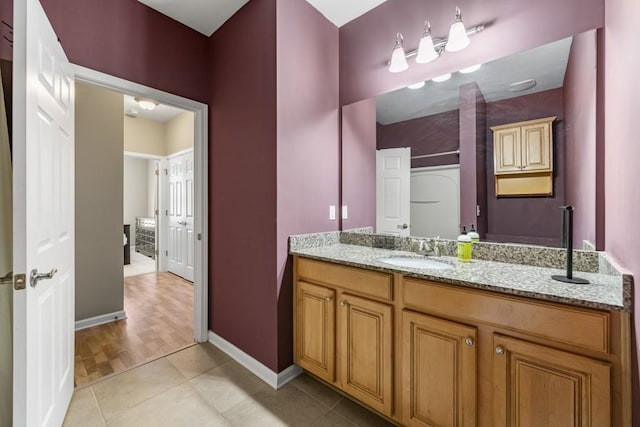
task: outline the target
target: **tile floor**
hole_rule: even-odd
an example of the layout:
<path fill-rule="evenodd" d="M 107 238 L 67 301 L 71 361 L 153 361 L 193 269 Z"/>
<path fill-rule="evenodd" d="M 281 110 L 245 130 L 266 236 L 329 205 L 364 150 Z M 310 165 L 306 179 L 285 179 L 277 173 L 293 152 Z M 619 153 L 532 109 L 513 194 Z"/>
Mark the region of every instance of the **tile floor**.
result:
<path fill-rule="evenodd" d="M 65 427 L 146 426 L 160 427 L 251 426 L 390 426 L 391 424 L 304 374 L 276 391 L 210 344 L 206 343 L 192 346 L 181 351 L 75 391 L 64 425 Z"/>
<path fill-rule="evenodd" d="M 132 246 L 130 256 L 130 264 L 124 266 L 124 277 L 134 276 L 137 275 L 155 272 L 156 270 L 156 261 L 151 258 L 136 252 L 134 247 Z"/>

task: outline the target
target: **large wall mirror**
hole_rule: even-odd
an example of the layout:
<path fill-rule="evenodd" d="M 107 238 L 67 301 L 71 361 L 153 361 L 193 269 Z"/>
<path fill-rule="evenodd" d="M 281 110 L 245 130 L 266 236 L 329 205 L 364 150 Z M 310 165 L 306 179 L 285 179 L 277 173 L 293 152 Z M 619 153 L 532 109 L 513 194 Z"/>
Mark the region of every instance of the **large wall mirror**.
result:
<path fill-rule="evenodd" d="M 575 242 L 578 247 L 590 247 L 596 244 L 597 39 L 595 30 L 560 40 L 436 79 L 423 82 L 343 107 L 343 203 L 347 214 L 343 221 L 343 230 L 371 226 L 379 233 L 455 239 L 462 227 L 476 227 L 484 241 L 523 243 L 559 246 L 561 231 L 560 207 L 569 204 L 575 206 Z M 548 133 L 540 132 L 541 122 L 526 122 L 548 118 Z M 494 142 L 498 127 L 506 128 Z"/>

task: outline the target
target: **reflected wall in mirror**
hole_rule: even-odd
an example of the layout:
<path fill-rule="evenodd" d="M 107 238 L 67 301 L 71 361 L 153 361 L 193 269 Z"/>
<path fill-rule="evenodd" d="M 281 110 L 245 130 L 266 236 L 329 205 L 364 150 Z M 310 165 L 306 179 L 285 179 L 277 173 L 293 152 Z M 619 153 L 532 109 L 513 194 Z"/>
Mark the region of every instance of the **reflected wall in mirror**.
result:
<path fill-rule="evenodd" d="M 456 72 L 445 82 L 428 81 L 418 89 L 404 88 L 343 107 L 343 205 L 347 205 L 348 217 L 343 220 L 343 230 L 373 225 L 378 233 L 430 237 L 457 238 L 461 226 L 476 227 L 483 240 L 560 246 L 561 224 L 560 205 L 575 205 L 575 247 L 591 246 L 596 243 L 597 40 L 595 31 L 589 31 L 487 63 L 472 72 Z M 553 117 L 548 137 L 553 142 L 545 146 L 545 136 L 539 127 L 520 127 L 494 150 L 494 132 L 491 127 Z M 496 173 L 500 174 L 503 168 L 495 168 L 495 159 L 499 162 L 516 162 L 509 173 L 500 176 L 501 181 L 515 186 L 517 195 L 503 196 L 496 193 Z M 398 148 L 410 148 L 410 170 L 390 174 L 390 170 L 403 164 L 396 155 Z M 549 193 L 536 187 L 542 178 L 552 185 Z M 409 192 L 400 176 L 408 176 Z"/>

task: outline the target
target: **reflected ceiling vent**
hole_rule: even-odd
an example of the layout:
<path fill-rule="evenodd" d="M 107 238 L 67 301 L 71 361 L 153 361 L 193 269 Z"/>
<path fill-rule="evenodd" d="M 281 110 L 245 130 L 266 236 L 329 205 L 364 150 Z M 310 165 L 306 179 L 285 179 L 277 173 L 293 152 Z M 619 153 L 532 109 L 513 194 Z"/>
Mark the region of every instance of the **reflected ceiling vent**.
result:
<path fill-rule="evenodd" d="M 125 114 L 127 117 L 136 118 L 138 117 L 139 113 L 139 111 L 134 109 L 130 109 L 126 111 Z"/>
<path fill-rule="evenodd" d="M 538 82 L 534 79 L 527 79 L 529 80 L 525 80 L 518 82 L 513 83 L 509 85 L 509 90 L 512 92 L 519 92 L 528 90 L 536 86 Z"/>

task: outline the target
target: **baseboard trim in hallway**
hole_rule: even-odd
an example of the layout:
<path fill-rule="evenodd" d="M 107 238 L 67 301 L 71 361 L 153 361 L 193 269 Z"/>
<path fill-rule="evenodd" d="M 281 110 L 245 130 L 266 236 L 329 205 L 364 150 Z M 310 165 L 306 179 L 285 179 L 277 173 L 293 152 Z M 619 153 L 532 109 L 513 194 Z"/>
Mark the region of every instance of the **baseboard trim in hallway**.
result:
<path fill-rule="evenodd" d="M 118 311 L 97 316 L 76 321 L 75 324 L 75 331 L 86 329 L 91 327 L 101 325 L 115 321 L 125 319 L 127 318 L 126 312 L 123 310 Z"/>
<path fill-rule="evenodd" d="M 276 390 L 292 380 L 302 373 L 302 369 L 298 366 L 294 364 L 279 373 L 275 373 L 269 368 L 242 350 L 210 330 L 209 333 L 209 342 L 232 358 L 274 389 Z"/>

